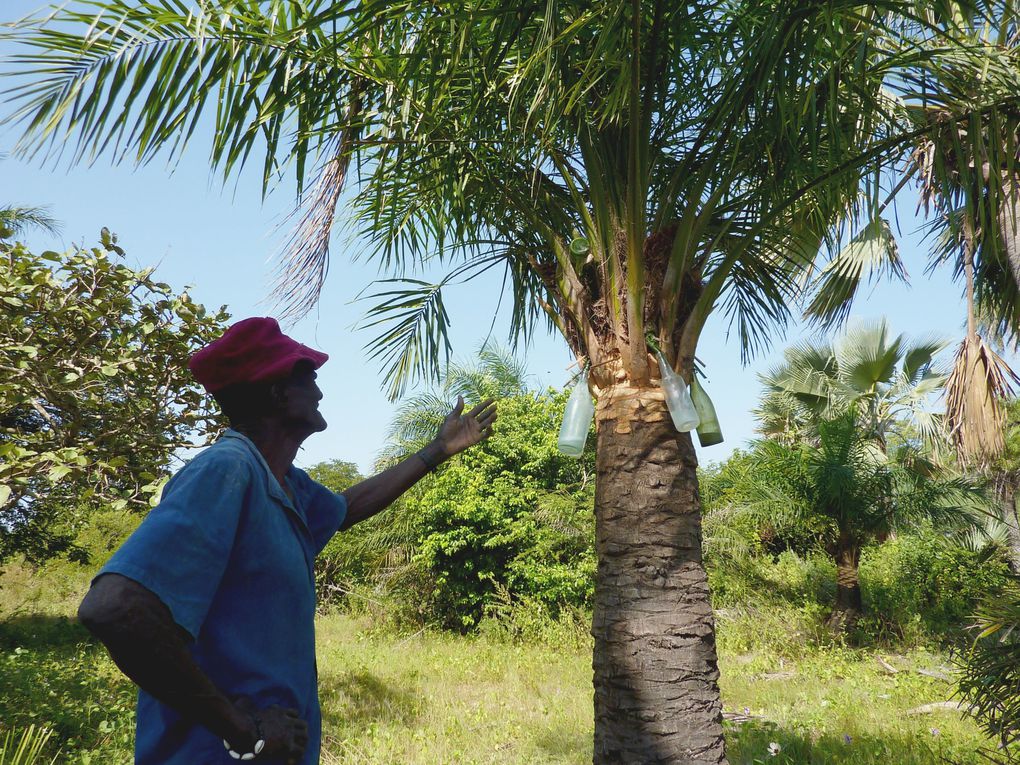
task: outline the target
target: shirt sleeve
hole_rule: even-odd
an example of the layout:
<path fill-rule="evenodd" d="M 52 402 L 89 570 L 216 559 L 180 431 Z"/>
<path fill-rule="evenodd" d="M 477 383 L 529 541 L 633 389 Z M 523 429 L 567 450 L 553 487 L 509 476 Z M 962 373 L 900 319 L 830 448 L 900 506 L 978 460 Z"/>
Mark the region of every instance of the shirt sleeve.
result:
<path fill-rule="evenodd" d="M 314 551 L 317 556 L 343 524 L 347 513 L 347 505 L 345 497 L 332 491 L 314 480 L 299 468 L 294 468 L 299 484 L 303 502 L 308 509 L 307 522 L 314 544 Z"/>
<path fill-rule="evenodd" d="M 197 638 L 226 569 L 234 545 L 252 478 L 251 467 L 243 455 L 213 448 L 197 457 L 180 471 L 167 485 L 160 502 L 97 575 L 116 573 L 134 580 L 154 593 L 170 610 L 175 622 Z"/>

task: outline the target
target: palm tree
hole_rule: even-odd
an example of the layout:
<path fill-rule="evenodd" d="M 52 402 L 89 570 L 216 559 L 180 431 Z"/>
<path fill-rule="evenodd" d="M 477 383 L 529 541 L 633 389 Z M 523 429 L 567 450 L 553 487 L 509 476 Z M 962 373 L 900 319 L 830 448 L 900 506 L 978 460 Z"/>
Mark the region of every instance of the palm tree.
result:
<path fill-rule="evenodd" d="M 1006 765 L 1020 761 L 1016 746 L 1020 733 L 1020 693 L 1016 692 L 1020 684 L 1020 583 L 1014 581 L 996 597 L 990 597 L 983 603 L 975 617 L 974 626 L 976 637 L 969 650 L 960 652 L 956 658 L 960 671 L 958 678 L 958 693 L 968 706 L 967 713 L 976 718 L 984 732 L 999 743 L 995 750 L 981 752 L 990 762 Z"/>
<path fill-rule="evenodd" d="M 59 229 L 59 225 L 55 219 L 50 216 L 45 208 L 8 205 L 0 208 L 0 240 L 11 239 L 20 235 L 28 228 L 39 228 L 51 233 L 56 233 Z"/>
<path fill-rule="evenodd" d="M 858 571 L 861 552 L 867 543 L 886 538 L 894 528 L 922 519 L 959 519 L 966 510 L 974 508 L 981 495 L 963 479 L 947 477 L 941 469 L 912 446 L 900 445 L 887 454 L 861 424 L 863 418 L 854 405 L 837 415 L 816 422 L 816 438 L 789 444 L 763 439 L 754 448 L 743 480 L 729 489 L 727 500 L 749 505 L 753 511 L 772 520 L 796 518 L 801 521 L 813 521 L 812 527 L 822 529 L 820 543 L 837 565 L 837 600 L 828 622 L 833 631 L 844 631 L 855 623 L 864 610 Z"/>
<path fill-rule="evenodd" d="M 9 205 L 0 208 L 0 240 L 11 239 L 19 235 L 28 228 L 38 228 L 53 234 L 57 233 L 59 229 L 59 223 L 50 216 L 46 208 Z M 0 151 L 0 161 L 6 158 L 6 154 Z"/>
<path fill-rule="evenodd" d="M 793 443 L 805 438 L 817 438 L 818 424 L 853 408 L 859 413 L 862 432 L 885 450 L 891 437 L 902 443 L 914 439 L 919 433 L 929 445 L 939 445 L 942 428 L 939 416 L 928 409 L 931 397 L 941 391 L 946 382 L 946 375 L 934 366 L 934 358 L 948 344 L 934 337 L 911 342 L 902 335 L 892 336 L 886 319 L 873 322 L 857 322 L 834 342 L 804 343 L 790 347 L 785 353 L 784 361 L 760 377 L 766 389 L 756 413 L 759 420 L 759 432 L 772 439 Z"/>
<path fill-rule="evenodd" d="M 1018 111 L 1014 108 L 959 123 L 948 119 L 937 132 L 922 137 L 915 153 L 915 172 L 921 183 L 921 200 L 927 211 L 934 207 L 933 230 L 936 241 L 931 260 L 932 267 L 948 262 L 953 265 L 955 276 L 963 278 L 967 306 L 965 338 L 959 345 L 946 391 L 946 426 L 961 464 L 985 472 L 1004 448 L 1005 413 L 1003 403 L 1011 394 L 1011 383 L 1020 380 L 977 330 L 979 314 L 993 335 L 1015 337 L 1016 317 L 1020 306 L 1020 188 Z M 1010 7 L 1006 15 L 976 23 L 961 16 L 957 25 L 973 44 L 984 46 L 992 56 L 1015 57 L 1018 35 Z M 963 87 L 954 94 L 963 102 L 971 101 L 977 93 L 997 89 L 1001 94 L 1015 92 L 1020 82 L 1015 76 L 1000 80 L 993 74 L 982 72 L 974 82 L 951 84 L 949 88 Z M 933 123 L 947 116 L 947 105 L 932 103 L 923 118 Z"/>
<path fill-rule="evenodd" d="M 882 181 L 909 162 L 908 149 L 939 126 L 912 119 L 933 100 L 956 107 L 930 84 L 968 82 L 984 71 L 1008 80 L 1015 64 L 978 46 L 959 46 L 956 23 L 934 3 L 671 3 L 660 0 L 528 2 L 205 0 L 190 9 L 180 0 L 82 0 L 81 8 L 56 11 L 53 22 L 27 22 L 14 34 L 32 50 L 12 62 L 27 78 L 8 91 L 25 132 L 21 152 L 67 144 L 76 161 L 104 153 L 141 162 L 185 150 L 207 108 L 216 107 L 211 162 L 229 176 L 264 147 L 263 184 L 293 169 L 304 203 L 281 267 L 280 292 L 293 314 L 313 306 L 325 277 L 330 234 L 341 198 L 348 200 L 346 220 L 365 233 L 381 263 L 401 277 L 384 285 L 368 315 L 383 331 L 369 344 L 382 361 L 394 396 L 419 377 L 438 376 L 448 345 L 443 289 L 492 267 L 503 268 L 513 314 L 512 336 L 525 342 L 544 317 L 589 368 L 598 428 L 596 517 L 599 563 L 594 621 L 595 762 L 725 762 L 713 620 L 702 556 L 696 460 L 690 437 L 672 429 L 645 337 L 651 333 L 676 371 L 689 380 L 704 323 L 717 308 L 728 313 L 745 357 L 765 343 L 805 284 L 815 287 L 812 316 L 842 317 L 861 279 L 895 268 L 890 249 L 866 246 L 882 229 Z M 1017 104 L 1019 96 L 980 91 L 949 117 L 953 125 Z M 448 275 L 434 283 L 400 273 L 426 263 L 447 265 Z M 836 224 L 861 224 L 856 247 L 837 249 Z M 816 263 L 822 243 L 837 253 L 819 274 Z M 971 7 L 972 13 L 1002 14 L 1001 1 Z"/>

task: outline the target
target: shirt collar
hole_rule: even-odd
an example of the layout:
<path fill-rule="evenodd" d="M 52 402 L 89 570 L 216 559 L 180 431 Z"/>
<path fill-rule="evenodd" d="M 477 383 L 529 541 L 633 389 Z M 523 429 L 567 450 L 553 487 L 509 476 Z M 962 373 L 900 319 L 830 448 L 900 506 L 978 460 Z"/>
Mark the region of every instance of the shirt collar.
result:
<path fill-rule="evenodd" d="M 231 428 L 227 428 L 220 437 L 236 439 L 243 443 L 263 469 L 268 491 L 271 497 L 279 501 L 286 507 L 296 512 L 294 504 L 288 496 L 271 470 L 265 458 L 251 439 L 242 433 Z M 294 468 L 290 466 L 287 472 L 288 476 L 293 472 Z"/>

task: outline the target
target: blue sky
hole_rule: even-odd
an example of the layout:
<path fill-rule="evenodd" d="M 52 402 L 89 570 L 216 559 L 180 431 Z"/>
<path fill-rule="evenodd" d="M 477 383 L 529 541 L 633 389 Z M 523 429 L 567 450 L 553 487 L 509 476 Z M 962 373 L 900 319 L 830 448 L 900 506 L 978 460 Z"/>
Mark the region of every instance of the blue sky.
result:
<path fill-rule="evenodd" d="M 116 232 L 132 266 L 157 266 L 157 277 L 179 289 L 191 284 L 190 295 L 208 306 L 226 305 L 236 319 L 273 313 L 267 298 L 273 278 L 273 257 L 286 234 L 285 219 L 295 204 L 293 186 L 285 182 L 262 201 L 258 172 L 245 172 L 224 186 L 208 165 L 209 135 L 195 134 L 188 153 L 174 169 L 158 160 L 145 167 L 112 166 L 106 156 L 90 167 L 44 166 L 9 157 L 0 161 L 0 204 L 46 205 L 63 226 L 58 238 L 33 233 L 28 240 L 37 249 L 63 249 L 74 243 L 94 244 L 103 225 Z M 294 337 L 331 355 L 319 375 L 325 397 L 321 407 L 331 427 L 308 441 L 297 462 L 304 467 L 329 458 L 354 461 L 366 472 L 384 443 L 386 428 L 396 405 L 386 400 L 381 369 L 362 348 L 373 334 L 354 329 L 369 304 L 351 302 L 372 280 L 385 276 L 359 258 L 366 246 L 341 234 L 334 237 L 330 270 L 319 310 L 289 330 Z M 908 193 L 900 204 L 897 236 L 911 285 L 886 283 L 865 291 L 853 309 L 855 319 L 888 317 L 894 331 L 920 336 L 932 333 L 956 341 L 962 336 L 964 305 L 959 287 L 951 283 L 948 269 L 926 275 L 927 249 L 912 211 L 917 201 Z M 720 312 L 711 319 L 698 349 L 727 442 L 699 452 L 701 461 L 719 460 L 753 436 L 754 423 L 750 413 L 761 391 L 756 375 L 776 362 L 784 345 L 782 341 L 744 367 L 736 340 L 727 338 L 727 320 Z M 488 335 L 501 288 L 498 274 L 489 274 L 446 293 L 455 358 L 466 359 Z M 560 336 L 540 334 L 522 355 L 537 386 L 563 386 L 570 378 L 571 356 Z M 39 0 L 5 0 L 0 9 L 0 24 L 38 9 Z M 17 135 L 0 123 L 0 153 L 10 153 Z M 491 338 L 505 341 L 508 317 L 498 315 Z M 786 333 L 786 343 L 811 333 L 797 324 Z M 0 57 L 12 51 L 10 44 L 0 43 Z"/>

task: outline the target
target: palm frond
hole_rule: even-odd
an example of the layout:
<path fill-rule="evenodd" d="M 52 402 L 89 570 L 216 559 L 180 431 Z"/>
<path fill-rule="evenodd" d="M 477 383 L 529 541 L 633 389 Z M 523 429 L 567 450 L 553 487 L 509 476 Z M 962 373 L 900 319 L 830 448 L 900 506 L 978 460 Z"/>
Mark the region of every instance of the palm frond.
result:
<path fill-rule="evenodd" d="M 381 301 L 367 311 L 365 320 L 358 328 L 382 327 L 382 331 L 364 346 L 370 358 L 381 358 L 384 376 L 388 381 L 388 394 L 391 400 L 400 396 L 408 384 L 416 380 L 438 375 L 441 352 L 448 359 L 452 349 L 448 338 L 449 320 L 442 297 L 442 290 L 447 282 L 431 283 L 416 279 L 385 279 L 375 283 L 384 285 L 405 284 L 405 289 L 388 289 L 368 295 L 361 299 Z"/>
<path fill-rule="evenodd" d="M 869 223 L 844 247 L 828 262 L 809 289 L 814 295 L 804 313 L 806 317 L 825 327 L 831 327 L 844 323 L 850 313 L 855 297 L 864 282 L 874 283 L 878 280 L 893 277 L 905 282 L 907 277 L 897 244 L 887 221 L 878 217 Z"/>
<path fill-rule="evenodd" d="M 60 229 L 60 223 L 49 214 L 48 208 L 42 207 L 5 206 L 0 208 L 0 238 L 13 238 L 23 233 L 26 229 L 37 228 L 52 234 L 58 233 Z"/>
<path fill-rule="evenodd" d="M 963 464 L 982 469 L 988 466 L 1004 449 L 1003 433 L 1005 422 L 1003 403 L 1012 393 L 1012 386 L 1020 380 L 1004 360 L 991 349 L 980 336 L 965 338 L 958 348 L 952 371 L 947 381 L 945 394 L 946 426 L 951 440 Z"/>

